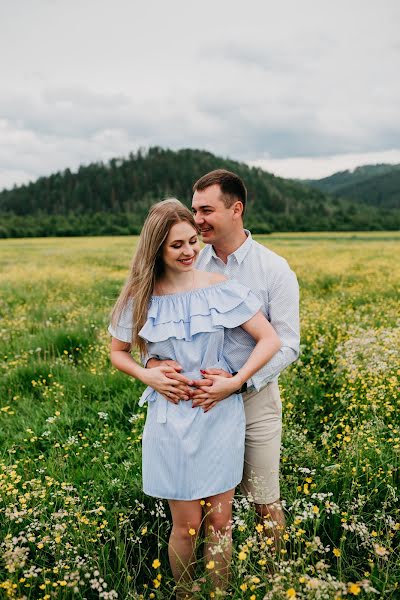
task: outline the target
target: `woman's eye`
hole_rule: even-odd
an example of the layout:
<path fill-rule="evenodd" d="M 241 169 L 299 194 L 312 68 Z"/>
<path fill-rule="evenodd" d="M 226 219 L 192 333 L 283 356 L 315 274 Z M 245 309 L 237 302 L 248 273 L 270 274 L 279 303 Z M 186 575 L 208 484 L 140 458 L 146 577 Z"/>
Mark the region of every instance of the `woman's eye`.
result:
<path fill-rule="evenodd" d="M 197 243 L 197 239 L 195 240 L 190 241 L 190 245 L 191 243 L 192 245 L 196 243 Z"/>

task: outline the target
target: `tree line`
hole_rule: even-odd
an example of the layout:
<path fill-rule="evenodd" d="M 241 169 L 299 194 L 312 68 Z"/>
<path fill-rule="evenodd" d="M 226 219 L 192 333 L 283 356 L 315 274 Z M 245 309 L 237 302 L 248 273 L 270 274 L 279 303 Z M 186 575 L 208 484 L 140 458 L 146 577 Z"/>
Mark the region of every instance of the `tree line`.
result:
<path fill-rule="evenodd" d="M 248 206 L 246 212 L 246 225 L 256 233 L 268 233 L 274 231 L 318 231 L 389 230 L 398 229 L 400 225 L 400 210 L 381 208 L 330 196 L 320 191 L 293 181 L 284 179 L 235 161 L 219 158 L 208 152 L 189 149 L 174 151 L 156 147 L 130 154 L 127 158 L 115 158 L 106 163 L 95 163 L 81 167 L 74 173 L 67 169 L 31 183 L 0 192 L 0 237 L 74 236 L 79 235 L 130 235 L 139 233 L 149 207 L 155 202 L 170 196 L 176 197 L 190 206 L 193 183 L 204 173 L 217 168 L 232 170 L 244 178 L 248 191 Z"/>

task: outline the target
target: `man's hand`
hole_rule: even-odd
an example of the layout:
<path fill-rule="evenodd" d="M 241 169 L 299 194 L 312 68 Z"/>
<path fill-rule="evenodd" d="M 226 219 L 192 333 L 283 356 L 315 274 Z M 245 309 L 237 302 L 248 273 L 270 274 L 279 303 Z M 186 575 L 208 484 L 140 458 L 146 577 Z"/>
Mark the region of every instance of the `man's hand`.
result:
<path fill-rule="evenodd" d="M 176 404 L 181 400 L 187 400 L 191 397 L 192 389 L 188 386 L 193 385 L 193 381 L 178 372 L 182 370 L 181 365 L 175 361 L 171 360 L 159 360 L 151 357 L 146 365 L 146 372 L 149 372 L 146 376 L 146 383 L 151 387 L 161 394 L 169 401 Z"/>
<path fill-rule="evenodd" d="M 204 376 L 204 379 L 192 381 L 192 383 L 197 389 L 192 393 L 193 407 L 200 406 L 206 413 L 210 410 L 220 401 L 231 395 L 233 393 L 241 386 L 234 381 L 232 381 L 233 375 L 221 369 L 208 369 L 201 371 Z"/>
<path fill-rule="evenodd" d="M 164 360 L 159 359 L 155 358 L 151 358 L 147 361 L 146 366 L 146 368 L 152 368 L 160 366 L 170 366 L 174 368 L 178 373 L 182 370 L 182 366 L 176 361 L 168 359 Z"/>

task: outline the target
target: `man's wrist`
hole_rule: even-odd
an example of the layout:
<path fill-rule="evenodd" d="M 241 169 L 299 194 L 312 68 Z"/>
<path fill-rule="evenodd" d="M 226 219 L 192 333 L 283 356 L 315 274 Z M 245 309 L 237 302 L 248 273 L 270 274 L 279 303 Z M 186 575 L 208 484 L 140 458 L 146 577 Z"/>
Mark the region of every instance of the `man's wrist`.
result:
<path fill-rule="evenodd" d="M 247 390 L 248 384 L 247 386 L 247 381 L 243 382 L 239 381 L 238 383 L 242 383 L 241 384 L 239 388 L 238 386 L 237 393 L 245 393 Z M 239 374 L 236 372 L 232 373 L 233 378 L 234 377 Z"/>

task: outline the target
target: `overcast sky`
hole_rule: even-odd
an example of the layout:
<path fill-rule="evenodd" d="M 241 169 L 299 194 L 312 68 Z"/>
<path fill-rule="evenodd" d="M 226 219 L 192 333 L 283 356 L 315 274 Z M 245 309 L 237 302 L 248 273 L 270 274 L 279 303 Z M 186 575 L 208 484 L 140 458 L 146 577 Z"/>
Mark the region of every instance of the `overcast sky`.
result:
<path fill-rule="evenodd" d="M 400 0 L 250 0 L 239 2 L 232 0 L 167 0 L 0 0 L 0 189 L 60 170 L 128 154 L 140 147 L 198 148 L 260 166 L 286 177 L 320 177 L 361 164 L 400 161 Z"/>

